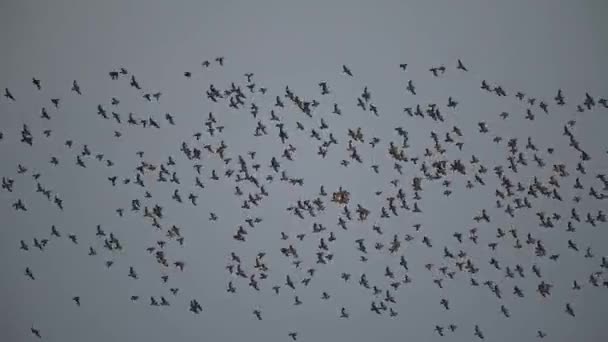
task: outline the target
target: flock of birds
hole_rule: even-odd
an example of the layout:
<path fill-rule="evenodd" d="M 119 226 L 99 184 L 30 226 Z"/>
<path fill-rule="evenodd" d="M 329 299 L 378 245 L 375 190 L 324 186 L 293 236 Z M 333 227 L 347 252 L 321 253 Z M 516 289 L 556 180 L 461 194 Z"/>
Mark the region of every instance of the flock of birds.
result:
<path fill-rule="evenodd" d="M 589 210 L 591 203 L 608 199 L 608 176 L 589 167 L 591 161 L 607 155 L 593 155 L 577 140 L 575 116 L 599 111 L 608 112 L 608 99 L 587 94 L 579 100 L 570 99 L 559 89 L 553 98 L 545 100 L 480 79 L 479 91 L 484 95 L 502 98 L 514 97 L 523 107 L 521 116 L 503 111 L 496 114 L 499 120 L 518 120 L 521 125 L 538 120 L 555 120 L 554 111 L 570 111 L 573 115 L 562 123 L 554 138 L 568 141 L 567 149 L 539 145 L 534 137 L 508 138 L 484 120 L 460 129 L 452 120 L 459 107 L 459 99 L 450 97 L 443 103 L 416 103 L 417 94 L 422 91 L 408 75 L 409 64 L 394 66 L 406 78 L 402 91 L 411 103 L 400 114 L 403 125 L 375 137 L 368 127 L 354 127 L 341 131 L 331 127 L 353 121 L 352 107 L 380 121 L 384 112 L 366 85 L 346 104 L 334 102 L 334 89 L 329 81 L 319 81 L 317 96 L 306 98 L 287 86 L 271 95 L 272 90 L 259 84 L 252 72 L 227 85 L 209 84 L 203 93 L 204 100 L 227 113 L 211 112 L 204 114 L 202 130 L 177 137 L 174 152 L 159 164 L 146 159 L 145 150 L 137 151 L 133 174 L 113 174 L 98 181 L 113 187 L 129 187 L 134 195 L 128 207 L 106 208 L 110 214 L 138 216 L 160 234 L 158 239 L 144 249 L 157 262 L 167 294 L 148 297 L 132 295 L 129 300 L 153 306 L 171 306 L 172 299 L 184 293 L 172 283 L 168 270 L 188 270 L 188 260 L 178 259 L 176 251 L 185 246 L 188 236 L 163 204 L 170 200 L 174 205 L 204 208 L 210 224 L 221 226 L 222 220 L 204 194 L 207 186 L 214 182 L 231 189 L 245 218 L 238 226 L 220 228 L 232 235 L 233 245 L 226 252 L 226 291 L 237 297 L 240 291 L 269 292 L 298 306 L 304 304 L 300 289 L 314 285 L 317 277 L 337 277 L 344 286 L 361 287 L 369 297 L 369 314 L 396 320 L 409 314 L 399 300 L 413 282 L 426 280 L 419 272 L 429 272 L 428 286 L 440 288 L 444 295 L 434 304 L 455 311 L 445 288 L 452 282 L 463 282 L 480 291 L 488 291 L 496 298 L 497 314 L 508 318 L 513 314 L 505 298 L 551 297 L 554 286 L 567 286 L 573 291 L 608 290 L 608 258 L 595 253 L 592 246 L 577 243 L 577 232 L 606 227 L 606 213 L 602 210 Z M 35 249 L 43 251 L 57 239 L 68 239 L 75 245 L 86 244 L 89 256 L 110 255 L 102 262 L 111 269 L 117 261 L 129 266 L 125 278 L 140 279 L 137 266 L 110 256 L 124 248 L 118 233 L 96 224 L 92 228 L 98 241 L 84 241 L 79 232 L 68 232 L 53 224 L 46 235 L 25 237 L 14 244 L 25 253 Z M 410 219 L 421 221 L 425 215 L 424 196 L 433 191 L 452 202 L 465 192 L 484 192 L 494 196 L 493 202 L 475 212 L 467 227 L 430 228 L 421 223 L 404 226 Z M 279 188 L 275 184 L 284 184 L 296 195 L 305 187 L 317 189 L 314 196 L 300 198 L 284 206 L 292 226 L 285 230 L 270 226 L 264 228 L 280 237 L 281 245 L 261 246 L 253 257 L 238 252 L 253 232 L 265 226 L 265 218 L 255 213 Z M 318 171 L 331 162 L 339 168 L 364 168 L 370 176 L 381 175 L 387 186 L 370 194 L 357 193 L 346 180 L 339 187 L 310 183 L 294 165 L 304 149 L 317 155 Z M 123 135 L 136 129 L 157 130 L 180 124 L 180 116 L 170 113 L 146 115 L 121 111 L 121 97 L 112 97 L 105 103 L 90 105 L 91 120 L 99 120 L 102 129 L 111 125 L 117 144 Z M 19 163 L 15 175 L 2 174 L 2 203 L 23 214 L 33 214 L 27 200 L 29 194 L 14 191 L 16 182 L 32 183 L 32 191 L 48 200 L 58 210 L 68 215 L 74 207 L 43 183 L 43 172 Z M 63 137 L 66 156 L 49 156 L 50 168 L 73 162 L 82 170 L 102 166 L 113 172 L 116 162 L 87 145 Z M 268 143 L 249 144 L 249 151 L 234 151 L 224 137 L 224 115 L 251 116 L 240 121 L 243 126 L 251 123 L 252 139 L 273 139 L 277 154 L 263 159 L 260 151 L 269 149 Z M 585 279 L 572 279 L 568 286 L 543 276 L 543 268 L 549 263 L 559 263 L 563 258 L 595 265 Z M 150 90 L 124 67 L 108 72 L 111 81 L 127 83 L 137 98 L 152 103 L 161 101 L 163 92 Z M 50 129 L 35 133 L 26 122 L 18 133 L 0 131 L 0 143 L 11 139 L 30 148 L 44 148 L 45 139 L 56 139 Z M 480 325 L 462 327 L 451 321 L 430 325 L 429 333 L 447 337 L 458 332 L 482 340 L 490 334 Z M 56 111 L 73 96 L 86 96 L 86 89 L 75 79 L 70 91 L 39 109 L 42 122 L 54 120 Z M 342 239 L 352 246 L 357 271 L 332 273 L 326 270 L 337 259 L 347 257 L 333 246 Z M 430 67 L 428 77 L 440 79 L 452 73 L 469 73 L 469 67 L 459 59 L 452 64 Z M 423 121 L 433 125 L 426 142 L 410 140 L 408 129 Z M 494 160 L 487 160 L 466 151 L 472 140 L 497 151 Z M 498 258 L 497 249 L 509 254 L 521 250 L 530 254 L 527 264 L 511 264 Z M 16 106 L 27 97 L 6 87 L 0 107 Z M 436 255 L 433 260 L 414 260 L 407 253 L 416 244 Z M 538 226 L 494 224 L 514 219 L 533 212 Z M 206 304 L 193 296 L 186 299 L 189 305 L 183 309 L 197 315 L 206 313 Z M 561 246 L 546 243 L 543 237 L 558 229 L 568 235 Z M 357 79 L 357 71 L 343 64 L 335 74 L 347 81 Z M 567 298 L 560 298 L 564 314 L 577 318 L 577 307 Z M 203 62 L 201 70 L 225 67 L 223 56 Z M 336 305 L 336 318 L 348 320 L 353 311 L 348 306 Z M 317 300 L 330 303 L 336 289 L 322 288 Z M 32 91 L 47 95 L 43 80 L 32 78 Z M 31 266 L 23 265 L 24 275 L 33 281 L 42 281 Z M 377 256 L 382 256 L 379 276 L 367 266 Z M 273 258 L 286 258 L 291 268 L 273 268 Z M 251 308 L 252 319 L 264 320 L 264 307 Z M 173 190 L 168 193 L 155 193 L 154 183 L 164 183 Z M 535 327 L 533 335 L 542 339 L 551 333 L 542 327 Z M 285 331 L 286 338 L 295 341 L 302 337 L 298 331 Z M 86 305 L 86 298 L 73 294 L 74 305 Z M 573 165 L 558 161 L 566 155 L 577 158 Z M 46 335 L 33 324 L 31 333 L 41 339 Z M 490 259 L 476 257 L 476 250 L 487 250 Z M 440 236 L 449 236 L 445 246 L 433 242 Z M 194 78 L 194 72 L 183 72 L 184 83 Z M 177 165 L 187 165 L 189 173 L 178 172 Z M 523 278 L 532 279 L 533 287 L 523 284 Z M 298 144 L 294 136 L 305 138 L 306 144 Z M 330 216 L 331 225 L 322 223 L 321 218 Z M 313 249 L 304 247 L 304 241 L 312 241 Z M 562 212 L 555 203 L 570 209 Z"/>

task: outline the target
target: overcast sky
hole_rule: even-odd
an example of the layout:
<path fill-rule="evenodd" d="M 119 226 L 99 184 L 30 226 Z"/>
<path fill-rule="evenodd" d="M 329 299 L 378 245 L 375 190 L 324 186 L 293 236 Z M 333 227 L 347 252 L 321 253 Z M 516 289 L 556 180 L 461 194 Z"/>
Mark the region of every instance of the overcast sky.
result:
<path fill-rule="evenodd" d="M 0 324 L 0 341 L 34 341 L 30 327 L 39 329 L 44 341 L 243 341 L 289 341 L 289 331 L 298 331 L 298 341 L 365 341 L 370 340 L 471 341 L 476 323 L 489 341 L 535 341 L 538 329 L 546 332 L 548 341 L 606 341 L 607 287 L 592 287 L 587 280 L 608 253 L 607 223 L 578 224 L 576 233 L 565 232 L 575 194 L 584 197 L 576 206 L 581 214 L 607 211 L 605 203 L 587 196 L 588 186 L 601 191 L 603 184 L 594 176 L 608 169 L 608 110 L 600 107 L 577 114 L 586 94 L 607 98 L 608 6 L 605 1 L 525 0 L 497 1 L 67 1 L 0 1 L 0 91 L 8 87 L 17 101 L 0 98 L 0 176 L 15 179 L 13 193 L 0 189 L 0 268 L 0 298 L 6 313 Z M 393 128 L 400 126 L 409 132 L 412 157 L 432 148 L 431 130 L 443 137 L 455 124 L 464 132 L 462 152 L 451 146 L 446 158 L 469 161 L 474 153 L 488 169 L 485 185 L 466 190 L 466 177 L 451 176 L 453 195 L 445 197 L 440 183 L 425 183 L 420 203 L 423 213 L 404 212 L 388 220 L 378 218 L 384 197 L 395 191 L 388 181 L 398 178 L 411 199 L 411 178 L 417 171 L 410 162 L 398 176 L 387 153 L 388 141 L 402 142 Z M 531 136 L 549 165 L 541 171 L 533 166 L 532 154 L 527 154 L 530 166 L 510 177 L 527 185 L 534 176 L 547 182 L 553 164 L 566 163 L 571 176 L 561 180 L 563 202 L 540 198 L 513 220 L 496 207 L 494 192 L 500 186 L 492 170 L 496 164 L 507 166 L 505 140 L 518 137 L 521 151 Z M 294 187 L 277 180 L 267 186 L 271 195 L 250 213 L 240 209 L 242 202 L 233 195 L 235 183 L 222 175 L 229 167 L 216 157 L 205 157 L 202 177 L 207 188 L 195 189 L 193 163 L 180 152 L 181 143 L 217 146 L 223 139 L 235 170 L 238 156 L 256 150 L 261 175 L 268 175 L 271 156 L 276 156 L 291 177 L 304 177 L 304 187 Z M 397 318 L 370 312 L 370 302 L 382 300 L 356 284 L 363 272 L 374 286 L 389 288 L 383 269 L 388 265 L 402 279 L 398 256 L 375 250 L 376 241 L 388 245 L 396 233 L 402 239 L 408 233 L 416 237 L 412 243 L 402 241 L 412 283 L 395 290 Z M 357 203 L 376 211 L 366 223 L 351 221 L 347 232 L 335 225 L 341 209 L 326 199 L 327 213 L 302 221 L 285 210 L 297 201 L 316 197 L 322 183 L 330 193 L 342 186 L 351 192 L 353 213 Z M 182 247 L 171 241 L 165 251 L 169 260 L 185 260 L 185 270 L 162 269 L 145 249 L 166 237 L 130 208 L 135 199 L 164 206 L 163 224 L 180 226 L 185 241 Z M 436 268 L 450 264 L 443 257 L 443 248 L 466 251 L 479 267 L 478 281 L 494 280 L 504 292 L 500 300 L 484 286 L 470 287 L 470 275 L 460 272 L 441 289 L 431 281 L 442 276 Z M 155 175 L 145 179 L 153 198 L 146 201 L 141 187 L 121 184 L 124 178 L 133 178 L 140 161 L 135 152 L 144 150 L 146 161 L 158 166 L 172 156 L 181 184 L 157 183 Z M 259 293 L 226 271 L 231 251 L 239 255 L 247 272 L 252 271 L 256 253 L 264 251 L 270 269 Z M 504 238 L 493 255 L 486 245 L 496 240 L 496 228 L 517 227 L 523 244 L 527 233 L 541 239 L 550 254 L 561 254 L 558 262 L 535 258 L 531 246 L 513 249 L 514 239 Z M 204 95 L 210 84 L 225 90 L 235 81 L 249 97 L 244 109 L 232 110 L 224 103 L 212 103 Z M 323 223 L 338 236 L 329 248 L 335 260 L 324 266 L 315 264 L 320 235 L 312 234 L 312 222 Z M 285 110 L 274 107 L 275 97 L 284 95 L 286 86 L 303 98 L 322 102 L 311 119 L 286 102 Z M 162 129 L 134 127 L 101 118 L 96 110 L 100 103 L 109 112 L 156 118 Z M 323 160 L 316 154 L 319 143 L 310 138 L 310 129 L 319 127 L 322 116 L 339 142 Z M 361 127 L 367 142 L 360 147 L 364 167 L 353 161 L 347 169 L 338 163 L 347 158 L 347 130 Z M 585 176 L 574 170 L 580 158 L 562 133 L 567 120 L 577 120 L 572 129 L 584 150 L 592 156 Z M 446 123 L 407 117 L 402 108 L 433 103 L 442 107 Z M 280 157 L 284 149 L 269 114 L 275 108 L 296 149 L 294 163 Z M 310 266 L 318 270 L 307 288 L 298 282 L 296 293 L 304 304 L 294 307 L 294 293 L 284 285 L 286 273 L 301 282 Z M 108 252 L 94 232 L 97 224 L 118 237 L 124 250 Z M 505 266 L 523 265 L 527 278 L 508 279 L 488 263 L 492 256 Z M 263 222 L 250 230 L 245 244 L 231 238 L 247 217 L 263 217 Z M 143 85 L 141 93 L 130 87 L 127 76 L 113 82 L 107 73 L 124 66 Z M 39 183 L 64 200 L 63 212 L 37 192 L 33 173 L 40 173 Z M 355 100 L 367 86 L 380 117 L 358 109 Z M 533 263 L 541 267 L 543 280 L 554 285 L 551 296 L 543 299 L 535 290 L 540 280 L 531 273 Z M 564 216 L 552 231 L 538 227 L 537 210 Z M 534 121 L 524 120 L 527 105 L 513 97 L 517 90 L 537 99 Z M 253 137 L 257 122 L 248 111 L 252 100 L 261 109 L 258 117 L 268 126 L 269 136 Z M 479 244 L 458 244 L 451 234 L 478 227 Z M 297 270 L 279 250 L 291 243 L 297 246 L 303 266 Z M 224 129 L 220 136 L 208 136 L 204 123 L 210 111 Z M 85 144 L 94 154 L 103 154 L 104 163 L 87 156 L 87 169 L 74 165 Z M 509 92 L 507 97 L 492 96 L 480 89 L 482 79 Z M 268 93 L 249 95 L 244 74 L 250 72 L 257 87 L 268 87 Z M 365 238 L 370 261 L 361 263 L 355 239 Z M 33 147 L 20 142 L 24 123 L 34 135 Z M 168 298 L 171 307 L 151 307 L 149 296 Z M 471 219 L 485 208 L 493 219 L 489 225 Z M 204 308 L 199 316 L 188 311 L 189 300 L 197 299 Z M 142 93 L 163 92 L 159 102 L 143 100 Z M 561 88 L 568 104 L 558 108 L 553 99 Z M 17 213 L 10 205 L 21 198 L 29 211 Z M 33 246 L 33 238 L 50 240 L 42 253 Z M 435 78 L 428 69 L 444 65 L 446 74 Z M 332 93 L 321 97 L 318 82 L 326 81 Z M 198 207 L 187 204 L 188 193 L 198 193 Z M 549 116 L 538 109 L 538 100 L 551 104 Z M 486 121 L 491 133 L 479 134 L 477 122 Z M 571 187 L 578 176 L 587 189 L 579 192 Z M 383 140 L 374 150 L 366 143 L 375 135 Z M 512 295 L 514 284 L 525 290 L 525 299 Z M 74 79 L 82 87 L 82 97 L 70 91 Z M 184 203 L 176 203 L 170 196 L 179 187 Z M 408 79 L 416 83 L 416 97 L 406 91 Z M 445 108 L 450 96 L 459 102 L 456 110 Z M 575 319 L 564 312 L 566 302 L 575 307 Z M 52 224 L 62 233 L 61 239 L 49 237 Z M 164 119 L 165 112 L 174 115 L 176 126 L 170 126 Z M 229 280 L 237 286 L 236 295 L 225 292 Z M 567 248 L 569 238 L 578 243 L 580 253 Z M 436 324 L 446 327 L 445 338 L 433 331 Z M 351 319 L 339 319 L 341 306 L 347 308 Z M 138 271 L 139 280 L 128 278 L 130 265 Z M 39 118 L 42 106 L 50 113 L 51 121 Z M 35 282 L 23 275 L 27 266 L 35 273 Z M 331 114 L 335 102 L 342 108 L 342 117 Z M 341 72 L 344 63 L 353 71 L 352 79 Z M 385 232 L 381 237 L 370 227 L 379 223 Z M 218 182 L 208 179 L 213 169 L 222 176 Z M 349 284 L 339 278 L 342 272 L 353 274 Z M 423 246 L 422 236 L 431 237 L 433 248 Z M 510 319 L 501 315 L 500 304 L 510 309 Z M 450 300 L 449 312 L 440 305 L 441 297 Z M 595 258 L 583 258 L 587 246 L 591 247 Z M 261 309 L 264 320 L 257 321 L 252 310 Z M 41 79 L 41 92 L 32 85 L 32 78 Z M 69 233 L 78 235 L 77 246 L 66 238 Z M 583 286 L 581 291 L 570 290 L 575 279 Z M 276 284 L 283 286 L 278 297 L 270 288 Z M 456 70 L 458 58 L 470 71 Z M 18 163 L 28 168 L 26 174 L 17 174 Z M 208 220 L 210 211 L 220 216 L 216 223 Z M 296 131 L 296 120 L 304 124 L 306 132 Z M 319 299 L 324 290 L 332 296 L 327 302 Z M 21 239 L 30 246 L 28 252 L 19 249 Z M 169 287 L 179 287 L 179 296 L 170 295 Z M 453 334 L 446 329 L 451 322 L 459 327 Z M 504 139 L 501 146 L 491 141 L 496 135 Z M 501 112 L 511 113 L 508 121 L 498 118 Z M 75 141 L 72 150 L 63 145 L 67 139 Z M 58 167 L 48 163 L 54 155 L 59 159 Z M 423 228 L 417 234 L 411 226 L 419 222 Z M 119 107 L 109 104 L 112 97 L 120 99 Z M 380 165 L 380 174 L 372 173 L 372 164 Z M 169 274 L 169 284 L 161 283 L 162 274 Z M 115 214 L 117 208 L 125 208 L 124 218 Z M 436 265 L 431 273 L 425 269 L 427 262 Z M 115 262 L 109 270 L 103 263 L 109 259 Z M 80 295 L 80 308 L 70 299 Z M 212 61 L 208 69 L 200 66 L 204 60 Z M 289 241 L 281 240 L 281 231 L 289 234 Z M 224 56 L 222 68 L 213 59 Z M 117 175 L 116 188 L 107 180 Z M 137 304 L 129 299 L 132 295 L 141 296 Z M 192 136 L 203 131 L 200 143 Z M 61 98 L 58 109 L 50 101 Z M 307 233 L 302 243 L 295 237 Z M 90 246 L 99 254 L 88 255 Z"/>

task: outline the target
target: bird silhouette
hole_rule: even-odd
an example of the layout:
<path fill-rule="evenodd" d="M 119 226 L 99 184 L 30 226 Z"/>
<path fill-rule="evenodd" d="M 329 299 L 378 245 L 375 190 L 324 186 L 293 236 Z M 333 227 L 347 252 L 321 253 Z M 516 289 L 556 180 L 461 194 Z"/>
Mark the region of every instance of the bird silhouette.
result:
<path fill-rule="evenodd" d="M 4 97 L 12 101 L 16 101 L 15 97 L 12 94 L 8 88 L 5 88 L 4 95 Z"/>

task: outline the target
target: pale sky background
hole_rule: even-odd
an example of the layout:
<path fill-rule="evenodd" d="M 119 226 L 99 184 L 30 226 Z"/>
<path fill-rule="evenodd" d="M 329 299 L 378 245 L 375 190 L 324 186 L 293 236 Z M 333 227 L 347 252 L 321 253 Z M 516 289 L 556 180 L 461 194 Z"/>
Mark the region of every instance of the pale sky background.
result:
<path fill-rule="evenodd" d="M 0 328 L 1 341 L 33 341 L 32 326 L 40 330 L 44 341 L 289 341 L 288 331 L 298 331 L 298 341 L 366 341 L 370 340 L 473 341 L 473 326 L 478 323 L 488 341 L 535 341 L 539 328 L 548 334 L 546 341 L 607 341 L 608 287 L 591 287 L 587 281 L 608 251 L 606 223 L 593 228 L 580 222 L 574 235 L 563 229 L 571 207 L 577 158 L 561 131 L 566 120 L 577 119 L 575 134 L 592 158 L 581 181 L 588 187 L 603 188 L 594 175 L 607 172 L 608 109 L 574 113 L 587 92 L 596 97 L 608 97 L 608 39 L 608 4 L 604 1 L 527 0 L 399 1 L 16 1 L 0 0 L 0 91 L 9 88 L 18 101 L 0 100 L 0 176 L 15 179 L 14 193 L 0 191 L 0 268 L 0 301 L 5 309 Z M 400 141 L 392 128 L 402 126 L 410 132 L 410 144 L 418 154 L 431 144 L 429 130 L 444 132 L 456 123 L 464 132 L 465 147 L 459 157 L 466 161 L 475 153 L 489 169 L 486 186 L 467 192 L 461 180 L 454 180 L 454 194 L 446 199 L 439 184 L 426 186 L 421 203 L 424 214 L 403 214 L 383 224 L 385 244 L 396 234 L 411 233 L 414 222 L 424 226 L 406 253 L 413 283 L 396 291 L 398 317 L 377 316 L 368 309 L 373 296 L 355 284 L 364 271 L 371 283 L 386 288 L 385 265 L 402 275 L 397 258 L 375 252 L 373 245 L 379 238 L 366 224 L 351 223 L 347 233 L 336 227 L 337 211 L 328 201 L 328 212 L 318 220 L 332 229 L 339 238 L 330 246 L 336 261 L 324 267 L 314 264 L 319 236 L 311 233 L 312 220 L 300 221 L 284 211 L 297 200 L 314 197 L 323 183 L 330 192 L 343 185 L 352 192 L 355 202 L 377 208 L 383 204 L 372 193 L 378 189 L 389 191 L 388 181 L 396 177 L 385 151 L 388 141 Z M 236 227 L 247 217 L 235 199 L 233 182 L 208 180 L 210 169 L 225 169 L 217 160 L 204 161 L 206 189 L 200 192 L 198 208 L 170 200 L 175 184 L 150 184 L 154 202 L 165 206 L 166 223 L 180 225 L 186 241 L 182 249 L 171 243 L 166 252 L 170 260 L 185 260 L 184 273 L 170 268 L 170 286 L 161 284 L 159 267 L 145 249 L 164 237 L 130 210 L 131 199 L 144 197 L 139 186 L 109 186 L 107 176 L 132 177 L 139 161 L 134 152 L 144 150 L 147 162 L 160 163 L 173 155 L 185 203 L 195 172 L 179 150 L 182 141 L 193 143 L 192 134 L 204 129 L 203 122 L 211 110 L 226 128 L 221 139 L 202 138 L 216 145 L 222 138 L 230 147 L 231 158 L 255 148 L 263 168 L 283 150 L 267 117 L 276 95 L 283 95 L 286 84 L 300 96 L 322 100 L 322 110 L 312 120 L 293 110 L 281 111 L 292 143 L 298 148 L 295 164 L 282 161 L 291 176 L 305 178 L 302 189 L 273 182 L 269 198 L 250 215 L 264 217 L 264 222 L 251 230 L 245 245 L 231 239 Z M 545 154 L 548 166 L 539 177 L 548 178 L 552 163 L 566 163 L 572 175 L 562 183 L 563 202 L 536 200 L 534 209 L 563 214 L 561 225 L 550 231 L 539 228 L 533 211 L 512 220 L 495 208 L 493 165 L 504 162 L 505 149 L 491 142 L 492 136 L 517 137 L 522 150 L 529 135 L 541 149 L 555 147 L 553 158 Z M 212 105 L 203 94 L 211 82 L 222 89 L 237 81 L 244 85 L 245 72 L 253 72 L 256 85 L 269 87 L 268 96 L 254 95 L 270 134 L 259 139 L 252 136 L 256 122 L 246 108 L 236 113 L 222 104 Z M 527 231 L 542 239 L 550 254 L 560 253 L 559 263 L 534 258 L 528 246 L 516 253 L 511 239 L 503 241 L 494 257 L 503 265 L 521 264 L 526 270 L 526 279 L 508 280 L 490 265 L 487 244 L 495 240 L 496 226 L 518 225 L 523 244 Z M 500 282 L 504 300 L 500 301 L 485 287 L 469 287 L 469 276 L 461 272 L 440 291 L 424 264 L 442 265 L 443 245 L 456 252 L 461 248 L 477 260 L 479 282 L 490 279 Z M 297 287 L 303 306 L 293 306 L 293 293 L 284 286 L 276 297 L 270 286 L 284 283 L 286 273 L 301 281 L 305 271 L 295 270 L 280 253 L 280 231 L 294 235 L 306 231 L 307 238 L 297 246 L 306 266 L 318 268 L 309 287 Z M 239 291 L 233 296 L 224 291 L 230 277 L 224 268 L 233 250 L 252 268 L 255 254 L 264 250 L 271 271 L 259 294 L 246 285 L 248 281 L 233 279 Z M 384 139 L 373 155 L 361 150 L 367 166 L 343 168 L 337 164 L 346 157 L 346 129 L 361 126 L 368 139 L 375 135 Z M 162 130 L 123 127 L 96 115 L 98 103 L 111 112 L 110 97 L 120 98 L 119 112 L 156 117 Z M 340 142 L 322 162 L 306 135 L 295 132 L 296 119 L 309 128 L 318 125 L 322 115 Z M 443 110 L 447 123 L 439 128 L 432 121 L 405 117 L 402 107 L 435 102 L 444 107 L 449 95 L 460 101 L 456 112 Z M 131 71 L 148 92 L 162 91 L 160 103 L 148 103 L 123 80 L 111 81 L 107 73 L 122 66 Z M 486 207 L 494 220 L 488 225 L 479 225 L 480 245 L 457 244 L 451 233 L 476 226 L 471 218 Z M 522 119 L 526 107 L 511 96 L 519 90 L 553 105 L 550 118 L 538 110 L 535 122 Z M 73 163 L 83 144 L 115 162 L 113 169 L 91 159 L 84 170 Z M 94 235 L 98 223 L 121 240 L 124 250 L 111 256 Z M 355 100 L 367 85 L 380 112 L 380 119 L 356 109 Z M 32 172 L 41 172 L 40 183 L 64 199 L 63 213 L 36 192 Z M 529 270 L 533 262 L 541 266 L 544 280 L 554 284 L 553 295 L 544 300 L 534 291 L 539 281 Z M 505 87 L 510 97 L 487 95 L 478 88 L 482 79 Z M 577 206 L 580 213 L 607 211 L 605 204 L 590 199 L 585 197 Z M 32 238 L 47 239 L 54 224 L 64 236 L 51 240 L 43 253 L 33 247 Z M 354 240 L 365 236 L 371 261 L 361 264 Z M 35 137 L 33 148 L 19 142 L 22 125 L 27 124 Z M 226 66 L 203 70 L 200 62 L 224 55 Z M 458 329 L 442 338 L 433 331 L 434 325 L 458 324 Z M 168 307 L 149 307 L 149 297 L 164 295 L 172 304 Z M 441 64 L 449 68 L 444 77 L 434 79 L 427 69 Z M 561 87 L 569 106 L 557 109 L 552 100 Z M 204 306 L 202 314 L 189 313 L 188 302 L 194 297 Z M 29 212 L 15 212 L 10 205 L 20 197 L 26 202 Z M 326 80 L 333 94 L 321 98 L 317 83 Z M 404 89 L 409 79 L 416 81 L 418 96 L 408 95 Z M 529 168 L 511 179 L 528 182 L 535 168 Z M 565 247 L 568 239 L 576 240 L 581 250 L 578 255 Z M 479 135 L 478 121 L 487 121 L 492 134 Z M 336 101 L 345 113 L 341 118 L 328 114 Z M 432 238 L 434 248 L 428 249 L 418 241 L 422 234 Z M 169 127 L 162 118 L 167 111 L 174 115 L 177 125 Z M 514 283 L 526 291 L 522 300 L 511 294 Z M 377 176 L 369 171 L 370 158 L 384 170 Z M 69 91 L 74 79 L 81 85 L 83 97 Z M 471 70 L 464 74 L 454 69 L 458 58 Z M 349 285 L 338 279 L 341 271 L 354 274 Z M 564 314 L 565 302 L 573 304 L 577 318 Z M 356 76 L 350 80 L 340 72 L 346 63 Z M 511 319 L 500 315 L 500 303 L 511 309 Z M 42 80 L 42 93 L 32 87 L 32 76 Z M 348 308 L 350 320 L 338 319 L 340 307 Z M 251 310 L 261 308 L 265 320 L 257 322 Z M 48 109 L 52 121 L 39 119 L 42 106 Z M 127 277 L 129 266 L 137 268 L 139 280 Z M 29 167 L 26 175 L 16 175 L 17 163 Z M 587 246 L 592 246 L 595 259 L 582 258 Z M 446 312 L 438 301 L 448 297 L 452 309 Z M 34 270 L 35 282 L 24 276 L 25 266 Z M 581 292 L 570 291 L 574 279 L 584 286 Z M 57 111 L 49 100 L 57 96 L 63 101 Z M 410 170 L 401 184 L 410 193 Z M 215 224 L 207 220 L 211 210 L 221 218 Z M 65 236 L 77 233 L 80 244 L 74 245 Z M 31 245 L 29 253 L 19 249 L 20 239 Z M 181 288 L 177 298 L 167 292 L 172 285 Z M 73 138 L 76 147 L 69 151 L 62 143 Z M 510 111 L 511 119 L 501 122 L 498 113 Z M 330 301 L 319 300 L 323 290 L 333 295 Z M 87 256 L 89 245 L 97 248 L 98 256 Z M 57 168 L 48 163 L 52 155 L 61 161 Z M 125 217 L 119 219 L 114 210 L 125 207 Z M 399 71 L 399 63 L 409 63 L 406 73 Z M 41 135 L 44 129 L 53 129 L 50 139 Z M 103 261 L 113 259 L 114 267 L 106 269 Z M 140 295 L 140 303 L 131 303 L 130 295 Z M 115 129 L 124 133 L 120 140 L 113 137 Z M 194 73 L 190 81 L 183 76 L 185 70 Z M 70 299 L 80 295 L 80 308 Z"/>

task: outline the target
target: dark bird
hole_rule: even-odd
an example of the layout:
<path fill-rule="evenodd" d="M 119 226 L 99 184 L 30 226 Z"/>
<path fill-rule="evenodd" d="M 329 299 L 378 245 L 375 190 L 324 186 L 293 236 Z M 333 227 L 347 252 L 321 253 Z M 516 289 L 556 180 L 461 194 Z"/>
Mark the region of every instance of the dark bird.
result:
<path fill-rule="evenodd" d="M 452 99 L 454 98 L 450 97 L 449 96 L 447 107 L 450 108 L 456 108 L 456 107 L 458 104 L 458 102 Z"/>
<path fill-rule="evenodd" d="M 129 267 L 129 272 L 128 276 L 134 279 L 138 279 L 138 275 L 137 274 L 132 266 Z"/>
<path fill-rule="evenodd" d="M 486 81 L 484 80 L 482 80 L 481 89 L 484 90 L 491 92 L 489 91 L 491 91 L 490 87 Z"/>
<path fill-rule="evenodd" d="M 347 75 L 352 77 L 353 75 L 350 69 L 345 65 L 343 65 L 342 68 L 343 73 L 345 73 Z"/>
<path fill-rule="evenodd" d="M 165 119 L 170 123 L 168 124 L 175 125 L 173 116 L 171 114 L 167 113 L 165 115 Z"/>
<path fill-rule="evenodd" d="M 75 92 L 80 95 L 82 95 L 80 87 L 77 82 L 78 81 L 74 80 L 73 83 L 71 90 L 74 92 Z"/>
<path fill-rule="evenodd" d="M 561 89 L 558 89 L 557 95 L 554 97 L 554 101 L 555 99 L 557 105 L 562 106 L 566 105 L 565 104 L 565 100 Z"/>
<path fill-rule="evenodd" d="M 17 201 L 12 204 L 12 206 L 15 210 L 16 211 L 27 211 L 27 209 L 24 203 L 21 199 L 18 199 Z"/>
<path fill-rule="evenodd" d="M 32 79 L 32 84 L 39 90 L 41 90 L 41 81 L 39 79 L 33 78 Z"/>
<path fill-rule="evenodd" d="M 41 334 L 39 330 L 33 327 L 31 329 L 32 334 L 36 336 L 37 338 L 42 339 Z"/>
<path fill-rule="evenodd" d="M 573 309 L 570 304 L 571 303 L 566 303 L 565 310 L 565 312 L 569 315 L 573 317 L 575 317 L 575 314 Z"/>
<path fill-rule="evenodd" d="M 416 95 L 416 89 L 414 85 L 412 80 L 409 80 L 406 89 L 408 91 L 413 95 Z"/>
<path fill-rule="evenodd" d="M 475 325 L 474 330 L 474 335 L 480 339 L 484 339 L 484 335 L 480 329 L 478 325 Z"/>
<path fill-rule="evenodd" d="M 458 59 L 458 62 L 457 69 L 461 70 L 466 72 L 467 71 L 469 70 L 465 67 L 460 59 Z"/>
<path fill-rule="evenodd" d="M 25 275 L 32 280 L 35 280 L 35 278 L 32 272 L 29 267 L 26 267 L 25 271 Z"/>
<path fill-rule="evenodd" d="M 130 86 L 135 88 L 139 90 L 141 90 L 141 88 L 134 75 L 131 76 Z"/>
<path fill-rule="evenodd" d="M 588 93 L 585 93 L 585 100 L 583 104 L 587 107 L 588 110 L 592 110 L 590 109 L 595 106 L 595 101 L 593 97 Z"/>
<path fill-rule="evenodd" d="M 5 88 L 4 97 L 11 100 L 12 101 L 16 101 L 14 97 L 11 92 L 10 92 L 8 88 Z"/>

